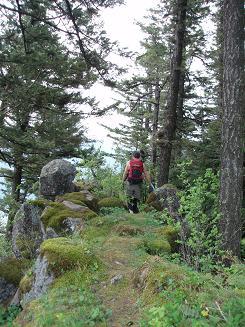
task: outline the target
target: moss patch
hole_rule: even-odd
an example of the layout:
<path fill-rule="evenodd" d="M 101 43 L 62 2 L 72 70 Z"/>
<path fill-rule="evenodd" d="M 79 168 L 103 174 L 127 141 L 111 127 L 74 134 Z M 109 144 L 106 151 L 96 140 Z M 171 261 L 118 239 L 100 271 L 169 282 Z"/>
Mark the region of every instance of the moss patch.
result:
<path fill-rule="evenodd" d="M 98 203 L 99 208 L 106 207 L 107 207 L 116 208 L 114 207 L 122 208 L 124 207 L 124 203 L 118 198 L 114 197 L 109 197 L 101 199 Z"/>
<path fill-rule="evenodd" d="M 43 213 L 41 218 L 46 228 L 51 227 L 57 230 L 61 230 L 63 226 L 62 227 L 62 222 L 67 218 L 71 217 L 72 218 L 80 218 L 86 220 L 97 216 L 97 214 L 88 208 L 85 211 L 81 212 L 71 210 L 61 203 L 60 203 L 55 202 L 50 204 L 50 207 L 46 208 L 46 209 Z"/>
<path fill-rule="evenodd" d="M 48 204 L 49 206 L 50 201 L 43 199 L 37 199 L 33 200 L 29 200 L 28 202 L 31 206 L 32 205 L 42 208 L 40 209 L 44 209 Z"/>
<path fill-rule="evenodd" d="M 34 278 L 34 277 L 32 273 L 28 273 L 30 274 L 27 274 L 22 278 L 20 282 L 19 287 L 21 294 L 24 294 L 30 291 L 31 290 Z"/>
<path fill-rule="evenodd" d="M 144 233 L 144 229 L 139 227 L 130 225 L 129 224 L 127 225 L 122 225 L 114 226 L 116 227 L 112 230 L 121 236 L 132 236 L 139 235 Z"/>
<path fill-rule="evenodd" d="M 174 252 L 176 252 L 178 248 L 178 242 L 177 244 L 179 230 L 176 228 L 172 226 L 168 225 L 169 226 L 166 226 L 156 229 L 156 234 L 161 236 L 168 241 L 171 247 L 171 251 Z"/>
<path fill-rule="evenodd" d="M 146 252 L 152 255 L 154 255 L 166 253 L 170 253 L 171 251 L 171 247 L 168 241 L 163 239 L 155 238 L 157 239 L 147 239 L 143 240 L 143 247 L 145 248 Z"/>
<path fill-rule="evenodd" d="M 54 273 L 57 276 L 61 275 L 64 271 L 75 269 L 83 269 L 85 270 L 89 267 L 93 265 L 98 266 L 99 262 L 95 256 L 91 251 L 87 249 L 85 245 L 81 243 L 81 240 L 74 240 L 62 237 L 62 238 L 49 239 L 43 242 L 41 246 L 41 255 L 45 256 L 48 260 L 50 268 Z"/>
<path fill-rule="evenodd" d="M 0 277 L 4 278 L 6 281 L 17 286 L 18 286 L 19 283 L 24 274 L 24 273 L 28 268 L 30 264 L 30 261 L 25 259 L 8 258 L 2 261 L 1 260 L 0 269 Z"/>

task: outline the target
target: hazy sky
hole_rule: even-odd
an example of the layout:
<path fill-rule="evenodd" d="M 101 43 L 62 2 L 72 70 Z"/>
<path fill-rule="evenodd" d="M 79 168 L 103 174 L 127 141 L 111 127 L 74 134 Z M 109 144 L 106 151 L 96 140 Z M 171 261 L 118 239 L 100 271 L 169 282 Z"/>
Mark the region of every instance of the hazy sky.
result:
<path fill-rule="evenodd" d="M 120 46 L 126 47 L 131 51 L 140 52 L 140 40 L 142 40 L 144 36 L 140 29 L 141 28 L 134 23 L 137 21 L 142 21 L 144 16 L 147 14 L 147 10 L 155 6 L 160 1 L 156 0 L 127 0 L 124 5 L 113 8 L 109 8 L 102 11 L 102 17 L 104 21 L 105 29 L 112 41 L 118 41 Z M 88 135 L 92 138 L 101 141 L 103 150 L 109 151 L 112 149 L 113 143 L 111 139 L 107 137 L 107 130 L 106 130 L 98 124 L 102 123 L 111 127 L 116 127 L 121 122 L 125 121 L 125 117 L 115 114 L 107 115 L 107 116 L 88 120 Z M 112 99 L 117 96 L 108 88 L 101 85 L 98 85 L 90 91 L 90 95 L 95 95 L 100 101 L 102 105 L 108 105 L 112 103 Z M 114 58 L 119 62 L 120 62 L 120 58 Z"/>

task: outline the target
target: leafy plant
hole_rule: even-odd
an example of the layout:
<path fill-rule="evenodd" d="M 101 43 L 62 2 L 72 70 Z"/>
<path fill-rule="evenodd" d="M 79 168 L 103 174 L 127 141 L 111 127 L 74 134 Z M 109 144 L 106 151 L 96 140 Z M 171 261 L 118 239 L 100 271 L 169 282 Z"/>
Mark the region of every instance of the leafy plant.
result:
<path fill-rule="evenodd" d="M 21 306 L 11 305 L 6 309 L 0 306 L 0 325 L 3 326 L 12 326 L 12 322 L 21 311 Z"/>
<path fill-rule="evenodd" d="M 185 243 L 189 250 L 189 254 L 187 260 L 189 264 L 198 270 L 209 271 L 214 268 L 215 265 L 220 254 L 220 235 L 218 229 L 218 224 L 220 217 L 218 197 L 219 182 L 218 175 L 214 174 L 211 169 L 207 169 L 204 175 L 195 179 L 191 185 L 189 182 L 185 172 L 185 167 L 183 164 L 180 176 L 186 189 L 180 192 L 180 209 L 179 211 L 186 221 L 188 225 L 189 235 Z"/>

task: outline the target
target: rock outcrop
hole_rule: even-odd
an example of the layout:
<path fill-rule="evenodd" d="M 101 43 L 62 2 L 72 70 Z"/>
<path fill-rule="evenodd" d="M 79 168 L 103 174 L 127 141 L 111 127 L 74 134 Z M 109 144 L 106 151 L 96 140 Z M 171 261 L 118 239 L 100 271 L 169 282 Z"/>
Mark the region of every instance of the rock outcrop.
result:
<path fill-rule="evenodd" d="M 22 296 L 21 303 L 24 307 L 27 303 L 38 298 L 48 289 L 49 285 L 53 282 L 54 278 L 54 274 L 52 272 L 49 268 L 49 264 L 47 258 L 44 256 L 39 255 L 35 263 L 35 265 L 33 273 L 34 278 L 32 276 L 28 278 L 25 276 L 23 280 L 21 281 L 20 286 L 20 290 L 23 294 Z M 24 292 L 27 291 L 26 293 Z"/>
<path fill-rule="evenodd" d="M 146 202 L 155 209 L 159 211 L 164 211 L 162 210 L 167 209 L 168 213 L 176 220 L 178 220 L 178 210 L 180 205 L 179 200 L 177 193 L 177 189 L 172 185 L 170 184 L 166 184 L 161 187 L 157 188 L 154 192 L 150 193 Z"/>
<path fill-rule="evenodd" d="M 41 171 L 40 180 L 40 194 L 48 199 L 53 199 L 57 195 L 65 194 L 66 193 L 75 191 L 75 186 L 73 183 L 76 173 L 76 168 L 72 164 L 65 160 L 59 159 L 55 159 L 43 167 Z"/>
<path fill-rule="evenodd" d="M 40 217 L 43 209 L 38 206 L 27 203 L 24 203 L 18 211 L 15 216 L 13 225 L 12 236 L 12 245 L 13 251 L 17 259 L 18 258 L 27 258 L 29 259 L 37 256 L 37 250 L 42 242 L 44 238 L 41 223 Z"/>
<path fill-rule="evenodd" d="M 6 304 L 11 297 L 13 297 L 16 292 L 17 288 L 16 286 L 11 283 L 7 282 L 4 278 L 0 277 L 0 305 L 5 304 Z"/>

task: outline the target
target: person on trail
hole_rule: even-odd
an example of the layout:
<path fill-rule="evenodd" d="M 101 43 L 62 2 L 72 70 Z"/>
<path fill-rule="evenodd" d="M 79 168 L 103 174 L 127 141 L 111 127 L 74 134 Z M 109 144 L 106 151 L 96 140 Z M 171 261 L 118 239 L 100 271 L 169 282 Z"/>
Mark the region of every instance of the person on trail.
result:
<path fill-rule="evenodd" d="M 126 182 L 126 193 L 128 200 L 128 204 L 127 202 L 129 212 L 132 213 L 137 213 L 139 212 L 138 205 L 141 199 L 141 191 L 144 178 L 150 185 L 151 181 L 150 176 L 147 171 L 143 162 L 141 159 L 141 154 L 139 151 L 135 151 L 130 161 L 127 162 L 123 175 L 123 183 Z"/>

